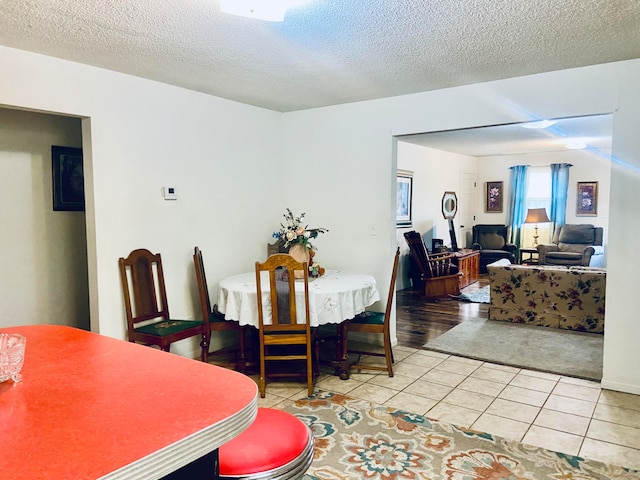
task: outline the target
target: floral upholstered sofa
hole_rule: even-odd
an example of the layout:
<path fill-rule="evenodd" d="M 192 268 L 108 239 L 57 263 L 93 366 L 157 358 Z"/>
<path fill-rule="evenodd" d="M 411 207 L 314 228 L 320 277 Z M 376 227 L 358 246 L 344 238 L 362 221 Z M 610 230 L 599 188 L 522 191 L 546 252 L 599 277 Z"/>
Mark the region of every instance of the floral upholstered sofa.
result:
<path fill-rule="evenodd" d="M 604 269 L 584 267 L 536 266 L 512 265 L 506 259 L 487 265 L 490 284 L 490 296 L 489 319 L 593 333 L 604 333 L 604 328 L 606 271 Z"/>

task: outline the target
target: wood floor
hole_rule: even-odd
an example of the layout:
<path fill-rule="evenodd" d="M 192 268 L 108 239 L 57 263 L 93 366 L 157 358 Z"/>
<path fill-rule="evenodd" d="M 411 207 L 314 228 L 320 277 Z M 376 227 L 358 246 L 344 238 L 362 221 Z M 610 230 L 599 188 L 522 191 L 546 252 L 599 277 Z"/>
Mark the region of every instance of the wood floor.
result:
<path fill-rule="evenodd" d="M 396 333 L 399 345 L 416 348 L 420 347 L 454 327 L 469 317 L 475 317 L 486 318 L 488 314 L 488 304 L 482 304 L 466 302 L 450 299 L 441 299 L 436 302 L 427 302 L 419 291 L 408 289 L 396 292 Z M 488 285 L 488 275 L 480 275 L 479 281 L 467 287 L 461 291 L 468 293 Z"/>

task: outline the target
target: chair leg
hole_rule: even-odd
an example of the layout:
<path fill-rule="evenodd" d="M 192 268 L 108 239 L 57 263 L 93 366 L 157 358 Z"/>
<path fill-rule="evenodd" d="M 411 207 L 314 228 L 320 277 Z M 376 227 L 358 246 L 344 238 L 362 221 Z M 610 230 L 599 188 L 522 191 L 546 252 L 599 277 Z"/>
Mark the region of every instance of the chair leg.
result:
<path fill-rule="evenodd" d="M 264 347 L 260 348 L 260 369 L 259 390 L 261 398 L 265 398 L 266 392 L 266 371 Z"/>
<path fill-rule="evenodd" d="M 307 358 L 307 379 L 308 393 L 308 397 L 312 397 L 314 388 L 313 381 L 313 367 L 312 356 L 309 351 L 309 354 Z"/>
<path fill-rule="evenodd" d="M 388 374 L 390 378 L 394 376 L 392 363 L 394 363 L 393 357 L 393 353 L 390 341 L 389 335 L 384 335 L 384 342 L 385 358 Z"/>
<path fill-rule="evenodd" d="M 202 340 L 200 344 L 201 348 L 201 361 L 206 362 L 207 364 L 208 360 L 209 340 L 207 336 L 203 334 L 202 339 Z"/>

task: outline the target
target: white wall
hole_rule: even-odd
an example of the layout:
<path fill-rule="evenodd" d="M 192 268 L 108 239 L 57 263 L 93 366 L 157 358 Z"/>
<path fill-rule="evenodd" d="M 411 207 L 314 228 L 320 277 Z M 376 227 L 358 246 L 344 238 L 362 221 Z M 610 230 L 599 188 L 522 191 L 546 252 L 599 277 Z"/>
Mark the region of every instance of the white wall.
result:
<path fill-rule="evenodd" d="M 228 274 L 251 270 L 252 261 L 265 255 L 265 244 L 286 206 L 308 213 L 309 224 L 332 230 L 318 241 L 318 262 L 326 266 L 373 273 L 385 291 L 396 242 L 394 189 L 396 165 L 393 135 L 526 121 L 532 114 L 542 118 L 614 113 L 613 156 L 637 168 L 640 157 L 640 139 L 635 128 L 640 110 L 640 60 L 581 68 L 359 103 L 280 114 L 173 87 L 52 58 L 0 47 L 0 104 L 91 117 L 83 123 L 83 145 L 89 166 L 87 218 L 92 326 L 104 334 L 124 338 L 124 318 L 116 263 L 118 257 L 141 245 L 163 253 L 171 306 L 174 316 L 193 314 L 195 289 L 190 261 L 194 244 L 202 246 L 211 286 Z M 627 316 L 640 273 L 628 256 L 640 236 L 640 225 L 627 219 L 640 203 L 640 179 L 625 164 L 612 172 L 608 272 L 608 292 L 603 385 L 640 393 L 639 349 L 640 333 Z M 171 182 L 181 196 L 177 202 L 162 201 L 160 187 Z"/>
<path fill-rule="evenodd" d="M 452 191 L 457 192 L 459 203 L 461 199 L 460 173 L 465 172 L 475 173 L 477 166 L 476 158 L 421 146 L 401 141 L 397 141 L 397 168 L 413 171 L 413 202 L 412 227 L 408 228 L 396 229 L 396 240 L 401 249 L 403 270 L 399 270 L 397 290 L 412 286 L 408 275 L 409 249 L 402 233 L 410 230 L 414 230 L 422 234 L 426 247 L 430 249 L 432 238 L 439 238 L 443 240 L 445 245 L 451 245 L 448 222 L 442 215 L 442 198 L 445 191 Z M 460 214 L 453 220 L 456 227 L 456 237 L 460 248 L 465 247 L 464 239 L 460 236 L 459 224 Z M 465 208 L 473 208 L 475 205 L 466 205 Z"/>
<path fill-rule="evenodd" d="M 395 181 L 396 159 L 393 154 L 393 136 L 435 131 L 520 122 L 540 118 L 554 118 L 614 112 L 613 155 L 628 163 L 637 163 L 640 156 L 639 136 L 633 133 L 633 115 L 640 115 L 639 94 L 632 88 L 640 79 L 640 60 L 630 61 L 562 71 L 340 106 L 284 114 L 284 164 L 291 166 L 303 158 L 311 165 L 322 165 L 324 169 L 313 176 L 323 185 L 330 186 L 330 194 L 321 200 L 309 201 L 318 210 L 323 208 L 340 215 L 339 230 L 345 242 L 328 249 L 328 256 L 345 264 L 375 269 L 376 278 L 384 278 L 396 243 L 392 186 Z M 640 225 L 627 221 L 614 222 L 615 201 L 612 194 L 610 240 L 619 235 L 627 241 L 628 247 L 609 248 L 607 319 L 606 331 L 622 329 L 624 334 L 617 333 L 615 346 L 609 343 L 612 336 L 605 332 L 605 360 L 603 385 L 640 393 L 640 372 L 632 366 L 640 361 L 640 353 L 635 346 L 640 342 L 640 330 L 629 327 L 625 311 L 640 277 L 640 268 L 630 269 L 627 254 L 634 244 L 631 233 L 640 234 Z M 611 174 L 611 190 L 620 196 L 629 195 L 630 201 L 618 203 L 619 208 L 631 213 L 640 199 L 640 179 L 622 168 Z M 303 184 L 292 182 L 291 198 L 304 196 Z M 378 232 L 391 232 L 373 237 L 367 234 L 371 225 L 375 225 Z M 358 252 L 350 259 L 347 252 Z M 623 269 L 623 257 L 627 259 L 627 266 Z"/>
<path fill-rule="evenodd" d="M 199 245 L 203 252 L 213 296 L 219 279 L 234 273 L 251 270 L 256 259 L 264 257 L 271 230 L 280 221 L 283 204 L 276 199 L 283 195 L 271 183 L 281 177 L 279 162 L 281 147 L 280 114 L 163 84 L 0 46 L 0 105 L 83 116 L 83 141 L 87 203 L 86 207 L 92 331 L 125 339 L 125 321 L 117 259 L 136 248 L 144 247 L 162 254 L 171 314 L 177 318 L 194 318 L 197 294 L 192 259 L 194 245 Z M 160 192 L 163 185 L 176 186 L 178 201 L 164 201 Z M 179 353 L 196 351 L 194 342 L 186 341 L 174 349 Z"/>
<path fill-rule="evenodd" d="M 0 176 L 2 180 L 0 218 L 2 233 L 0 237 L 0 263 L 3 273 L 0 277 L 0 327 L 21 324 L 40 324 L 49 323 L 70 325 L 89 329 L 89 313 L 85 224 L 84 212 L 53 211 L 51 145 L 81 147 L 81 128 L 79 119 L 5 109 L 0 109 Z"/>
<path fill-rule="evenodd" d="M 597 226 L 604 227 L 605 236 L 604 243 L 606 256 L 610 205 L 609 201 L 611 174 L 611 150 L 607 149 L 599 152 L 588 150 L 571 150 L 530 154 L 510 155 L 502 155 L 478 157 L 478 192 L 477 203 L 482 206 L 478 211 L 476 224 L 509 224 L 508 215 L 508 198 L 510 186 L 510 167 L 516 165 L 547 166 L 553 163 L 569 163 L 573 165 L 570 169 L 566 224 L 589 223 Z M 598 208 L 596 217 L 576 216 L 577 182 L 598 181 Z M 486 182 L 503 181 L 504 185 L 505 201 L 502 213 L 488 213 L 484 211 L 486 188 Z M 547 243 L 542 233 L 551 230 L 540 224 L 540 236 L 539 243 Z"/>

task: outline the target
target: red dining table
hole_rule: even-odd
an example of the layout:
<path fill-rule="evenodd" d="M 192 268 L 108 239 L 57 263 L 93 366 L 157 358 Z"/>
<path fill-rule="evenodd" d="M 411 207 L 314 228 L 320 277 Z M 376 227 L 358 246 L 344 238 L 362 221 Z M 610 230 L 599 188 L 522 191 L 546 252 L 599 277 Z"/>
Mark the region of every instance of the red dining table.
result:
<path fill-rule="evenodd" d="M 149 480 L 167 478 L 207 458 L 217 461 L 217 449 L 246 429 L 257 416 L 257 386 L 251 379 L 239 373 L 148 347 L 65 326 L 35 325 L 0 329 L 0 333 L 17 333 L 26 337 L 26 350 L 21 383 L 0 382 L 0 478 L 9 480 L 36 479 L 76 480 L 115 479 Z"/>

